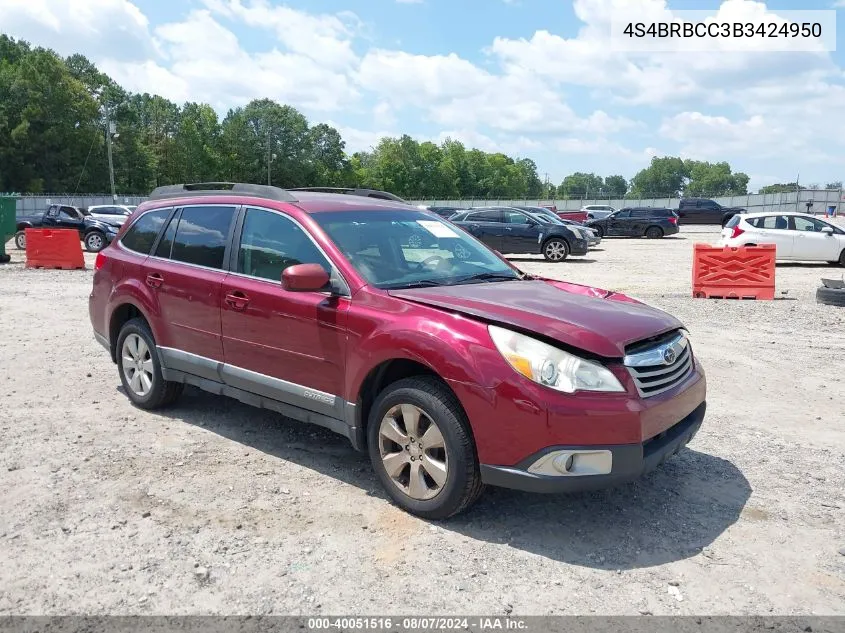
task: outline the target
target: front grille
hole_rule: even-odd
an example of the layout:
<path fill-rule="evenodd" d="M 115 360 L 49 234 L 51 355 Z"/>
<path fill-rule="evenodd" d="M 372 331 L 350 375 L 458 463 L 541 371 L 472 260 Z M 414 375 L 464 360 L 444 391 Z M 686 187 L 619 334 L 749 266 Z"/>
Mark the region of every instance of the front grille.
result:
<path fill-rule="evenodd" d="M 672 338 L 632 354 L 625 355 L 624 363 L 632 377 L 640 395 L 644 397 L 654 396 L 673 388 L 685 380 L 691 372 L 693 367 L 693 359 L 692 350 L 688 340 L 683 333 L 676 333 Z"/>

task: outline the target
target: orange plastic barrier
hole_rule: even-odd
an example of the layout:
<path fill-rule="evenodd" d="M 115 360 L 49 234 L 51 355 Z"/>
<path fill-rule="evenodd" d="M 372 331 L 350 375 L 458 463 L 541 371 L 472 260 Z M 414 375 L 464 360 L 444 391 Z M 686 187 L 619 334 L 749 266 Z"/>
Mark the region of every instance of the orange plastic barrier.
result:
<path fill-rule="evenodd" d="M 714 247 L 703 244 L 695 244 L 692 275 L 693 297 L 700 298 L 719 298 L 773 300 L 775 291 L 775 244 L 741 247 Z"/>
<path fill-rule="evenodd" d="M 85 265 L 79 234 L 75 229 L 26 229 L 26 268 L 35 268 L 84 269 Z"/>

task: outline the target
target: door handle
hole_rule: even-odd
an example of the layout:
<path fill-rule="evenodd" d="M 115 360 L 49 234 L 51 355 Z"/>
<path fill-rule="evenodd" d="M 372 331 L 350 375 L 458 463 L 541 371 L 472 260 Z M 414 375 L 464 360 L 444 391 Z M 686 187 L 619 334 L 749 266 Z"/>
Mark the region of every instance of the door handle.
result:
<path fill-rule="evenodd" d="M 247 306 L 249 302 L 249 298 L 243 293 L 239 291 L 235 291 L 227 294 L 225 297 L 225 303 L 235 311 L 243 311 Z"/>
<path fill-rule="evenodd" d="M 147 275 L 146 280 L 147 285 L 153 288 L 158 288 L 162 285 L 163 281 L 163 277 L 156 273 L 152 273 Z"/>

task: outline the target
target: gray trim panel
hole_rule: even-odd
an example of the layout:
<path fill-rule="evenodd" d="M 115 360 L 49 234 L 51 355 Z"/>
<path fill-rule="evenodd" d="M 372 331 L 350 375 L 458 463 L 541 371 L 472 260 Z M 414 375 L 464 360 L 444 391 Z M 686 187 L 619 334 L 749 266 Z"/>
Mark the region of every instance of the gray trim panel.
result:
<path fill-rule="evenodd" d="M 280 379 L 173 348 L 158 346 L 159 355 L 165 380 L 190 384 L 215 394 L 230 396 L 253 406 L 271 409 L 297 420 L 318 424 L 350 438 L 355 446 L 359 444 L 355 422 L 356 404 L 348 402 L 341 397 Z"/>

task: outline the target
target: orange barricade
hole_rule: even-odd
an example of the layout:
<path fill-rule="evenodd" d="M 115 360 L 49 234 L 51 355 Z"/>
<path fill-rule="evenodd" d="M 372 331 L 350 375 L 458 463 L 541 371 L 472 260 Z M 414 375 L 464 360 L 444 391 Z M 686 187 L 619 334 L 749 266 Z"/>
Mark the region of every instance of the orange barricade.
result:
<path fill-rule="evenodd" d="M 85 265 L 78 231 L 71 229 L 28 229 L 24 230 L 26 235 L 26 268 L 35 268 L 84 269 Z"/>
<path fill-rule="evenodd" d="M 692 276 L 693 296 L 697 298 L 720 298 L 774 300 L 775 288 L 775 244 L 741 247 L 714 247 L 703 244 L 694 244 L 693 275 Z"/>

